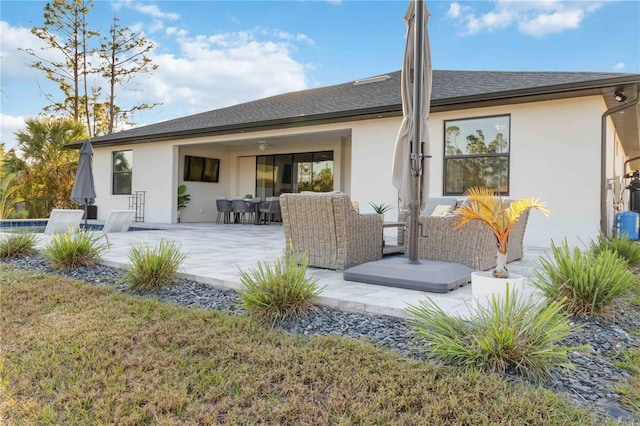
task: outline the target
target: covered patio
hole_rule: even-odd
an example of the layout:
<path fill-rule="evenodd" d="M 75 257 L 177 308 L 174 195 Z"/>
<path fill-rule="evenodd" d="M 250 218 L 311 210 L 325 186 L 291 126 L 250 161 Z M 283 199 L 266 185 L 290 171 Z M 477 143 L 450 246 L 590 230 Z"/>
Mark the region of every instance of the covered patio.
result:
<path fill-rule="evenodd" d="M 256 266 L 258 261 L 271 262 L 282 255 L 285 245 L 283 227 L 278 225 L 260 226 L 203 223 L 199 224 L 177 224 L 173 225 L 144 223 L 145 227 L 162 229 L 108 234 L 109 248 L 105 253 L 103 263 L 110 266 L 121 268 L 127 267 L 129 248 L 132 244 L 143 244 L 152 248 L 158 245 L 161 240 L 175 241 L 181 244 L 183 252 L 187 255 L 181 271 L 183 277 L 217 287 L 235 289 L 240 287 L 240 272 Z M 319 303 L 346 311 L 362 312 L 400 317 L 406 317 L 405 307 L 415 305 L 429 297 L 448 314 L 467 315 L 472 298 L 470 285 L 442 294 L 347 281 L 343 279 L 343 271 L 309 268 L 308 272 L 318 277 L 320 286 L 324 286 Z M 523 259 L 509 264 L 509 271 L 531 278 L 535 277 L 535 270 L 539 257 L 545 253 L 545 248 L 525 247 Z M 39 248 L 43 247 L 50 237 L 40 234 Z M 525 292 L 531 295 L 533 288 L 527 284 Z"/>

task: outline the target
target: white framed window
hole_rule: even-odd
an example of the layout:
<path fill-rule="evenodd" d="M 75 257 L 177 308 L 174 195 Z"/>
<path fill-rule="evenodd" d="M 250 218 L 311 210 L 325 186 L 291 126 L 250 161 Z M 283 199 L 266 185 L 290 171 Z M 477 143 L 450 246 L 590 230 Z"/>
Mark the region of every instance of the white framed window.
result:
<path fill-rule="evenodd" d="M 123 150 L 121 151 L 114 151 L 112 157 L 112 192 L 114 195 L 123 194 L 132 194 L 132 150 Z"/>
<path fill-rule="evenodd" d="M 444 186 L 443 191 L 444 195 L 462 195 L 467 188 L 481 186 L 491 188 L 504 195 L 509 195 L 510 132 L 510 115 L 493 116 L 451 120 L 444 121 Z"/>

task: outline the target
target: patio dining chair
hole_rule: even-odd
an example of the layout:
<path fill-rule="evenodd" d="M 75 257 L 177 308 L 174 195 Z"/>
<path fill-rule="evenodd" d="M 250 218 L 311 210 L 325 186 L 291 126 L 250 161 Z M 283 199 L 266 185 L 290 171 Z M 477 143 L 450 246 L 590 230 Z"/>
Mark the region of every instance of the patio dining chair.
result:
<path fill-rule="evenodd" d="M 218 198 L 216 201 L 216 205 L 218 213 L 216 223 L 220 223 L 221 216 L 225 224 L 229 224 L 231 221 L 231 214 L 233 211 L 233 206 L 232 201 L 225 198 Z"/>
<path fill-rule="evenodd" d="M 259 209 L 259 223 L 266 222 L 270 223 L 274 221 L 281 223 L 280 216 L 280 202 L 278 197 L 268 197 L 266 201 L 261 203 Z"/>
<path fill-rule="evenodd" d="M 234 223 L 249 223 L 253 219 L 254 207 L 251 203 L 242 198 L 233 198 L 232 202 L 234 217 Z"/>

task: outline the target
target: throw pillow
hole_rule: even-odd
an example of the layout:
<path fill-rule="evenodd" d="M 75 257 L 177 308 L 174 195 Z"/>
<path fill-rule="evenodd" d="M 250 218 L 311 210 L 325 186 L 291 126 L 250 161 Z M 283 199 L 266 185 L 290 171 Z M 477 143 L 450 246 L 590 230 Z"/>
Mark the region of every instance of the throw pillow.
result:
<path fill-rule="evenodd" d="M 431 215 L 432 216 L 443 216 L 448 215 L 446 214 L 450 212 L 452 206 L 448 205 L 437 205 L 433 211 Z"/>

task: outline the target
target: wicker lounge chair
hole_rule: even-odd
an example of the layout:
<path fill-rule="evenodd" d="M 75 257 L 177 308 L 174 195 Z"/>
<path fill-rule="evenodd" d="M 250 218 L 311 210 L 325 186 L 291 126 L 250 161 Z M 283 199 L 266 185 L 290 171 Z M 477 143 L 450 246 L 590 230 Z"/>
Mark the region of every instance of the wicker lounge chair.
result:
<path fill-rule="evenodd" d="M 454 219 L 451 215 L 445 216 L 422 216 L 418 219 L 420 228 L 418 242 L 418 259 L 446 261 L 460 263 L 478 270 L 487 270 L 496 266 L 497 243 L 495 237 L 488 227 L 483 224 L 474 221 L 461 228 L 454 228 Z M 526 211 L 518 220 L 510 232 L 507 253 L 507 263 L 523 258 L 523 239 L 530 211 Z M 408 212 L 402 211 L 399 216 L 399 221 L 408 221 Z M 408 238 L 404 237 L 405 254 L 408 254 Z M 410 232 L 409 225 L 406 232 Z"/>
<path fill-rule="evenodd" d="M 349 196 L 342 193 L 305 193 L 301 194 L 281 194 L 280 203 L 287 250 L 292 246 L 296 253 L 306 252 L 310 266 L 338 270 L 342 270 L 360 264 L 381 259 L 382 255 L 382 228 L 383 220 L 379 214 L 358 214 L 353 208 Z"/>

